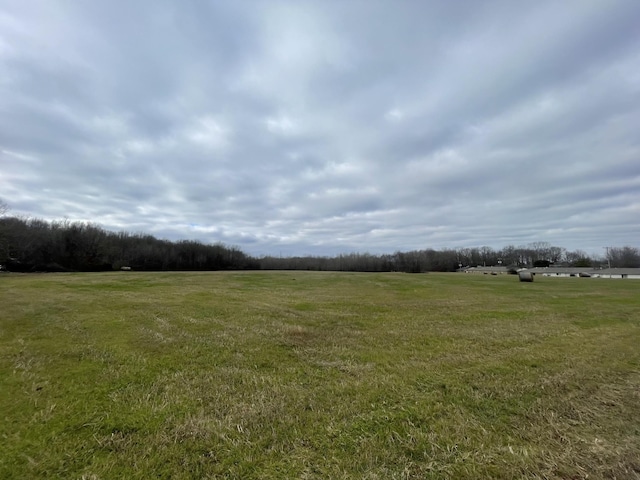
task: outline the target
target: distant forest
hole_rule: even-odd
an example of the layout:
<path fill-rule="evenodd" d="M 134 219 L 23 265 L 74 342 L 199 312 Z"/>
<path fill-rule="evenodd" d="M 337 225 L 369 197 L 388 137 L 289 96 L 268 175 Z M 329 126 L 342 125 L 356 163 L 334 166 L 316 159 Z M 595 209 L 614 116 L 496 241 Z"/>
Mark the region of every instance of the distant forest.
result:
<path fill-rule="evenodd" d="M 5 270 L 21 272 L 82 271 L 109 271 L 129 267 L 133 270 L 147 271 L 242 270 L 250 269 L 281 270 L 318 270 L 375 272 L 396 271 L 418 273 L 432 271 L 455 271 L 462 267 L 483 265 L 490 266 L 501 265 L 509 267 L 562 265 L 581 267 L 640 267 L 640 252 L 638 248 L 626 246 L 608 248 L 604 257 L 592 258 L 581 250 L 571 251 L 543 242 L 536 242 L 523 246 L 507 246 L 498 251 L 489 247 L 446 249 L 439 250 L 429 249 L 378 255 L 363 253 L 352 253 L 329 257 L 310 256 L 298 257 L 283 257 L 267 256 L 258 258 L 247 255 L 238 248 L 219 243 L 207 244 L 192 240 L 172 241 L 158 239 L 148 234 L 124 232 L 111 232 L 91 223 L 63 221 L 47 221 L 38 219 L 4 216 L 0 218 L 0 264 Z"/>

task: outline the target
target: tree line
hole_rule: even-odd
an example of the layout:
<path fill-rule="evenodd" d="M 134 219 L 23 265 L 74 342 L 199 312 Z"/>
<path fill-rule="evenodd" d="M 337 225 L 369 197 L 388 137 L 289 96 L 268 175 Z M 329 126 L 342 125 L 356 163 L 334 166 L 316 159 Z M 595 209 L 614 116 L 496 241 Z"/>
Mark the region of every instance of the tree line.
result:
<path fill-rule="evenodd" d="M 480 266 L 531 267 L 563 266 L 578 267 L 604 267 L 627 268 L 640 267 L 640 249 L 628 246 L 608 248 L 606 257 L 593 257 L 581 250 L 570 251 L 544 242 L 535 242 L 522 246 L 510 245 L 497 250 L 490 247 L 446 249 L 439 250 L 429 249 L 378 255 L 363 253 L 355 253 L 340 255 L 333 257 L 264 257 L 258 260 L 262 269 L 323 270 L 384 272 L 391 271 L 418 273 L 433 271 L 438 272 L 453 272 L 462 268 Z"/>
<path fill-rule="evenodd" d="M 469 266 L 487 266 L 524 267 L 558 265 L 578 267 L 640 267 L 640 250 L 631 246 L 607 248 L 604 257 L 593 257 L 580 250 L 571 251 L 543 242 L 535 242 L 522 246 L 510 245 L 497 250 L 486 246 L 481 247 L 434 250 L 428 249 L 389 254 L 349 253 L 332 257 L 312 256 L 295 256 L 287 257 L 265 256 L 258 258 L 247 255 L 238 248 L 219 243 L 207 244 L 190 240 L 173 241 L 158 239 L 145 233 L 115 232 L 108 231 L 97 225 L 85 222 L 55 221 L 6 216 L 0 216 L 0 264 L 12 271 L 108 271 L 129 267 L 134 270 L 151 271 L 194 270 L 239 270 L 246 269 L 386 272 L 391 271 L 418 273 L 432 271 L 450 272 Z"/>
<path fill-rule="evenodd" d="M 63 221 L 50 222 L 38 219 L 26 219 L 15 217 L 1 217 L 0 222 L 0 261 L 9 271 L 108 271 L 129 267 L 134 270 L 152 271 L 193 270 L 254 269 L 260 268 L 256 261 L 237 248 L 219 244 L 208 245 L 195 241 L 184 240 L 175 242 L 158 239 L 145 233 L 111 232 L 91 223 Z"/>

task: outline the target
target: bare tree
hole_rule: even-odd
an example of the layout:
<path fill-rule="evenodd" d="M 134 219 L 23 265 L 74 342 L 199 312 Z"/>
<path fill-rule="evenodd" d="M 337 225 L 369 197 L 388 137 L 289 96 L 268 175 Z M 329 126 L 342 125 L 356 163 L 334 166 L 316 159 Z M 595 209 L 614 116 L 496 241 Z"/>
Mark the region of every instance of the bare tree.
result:
<path fill-rule="evenodd" d="M 0 222 L 0 263 L 4 263 L 8 255 L 8 251 L 7 228 L 5 224 L 4 226 L 4 222 Z M 8 212 L 9 208 L 7 204 L 0 198 L 0 217 L 2 217 Z"/>
<path fill-rule="evenodd" d="M 611 267 L 622 268 L 635 268 L 640 267 L 640 250 L 634 247 L 628 246 L 622 247 L 607 247 L 607 259 Z"/>
<path fill-rule="evenodd" d="M 575 267 L 589 267 L 593 266 L 594 261 L 585 251 L 581 250 L 576 250 L 574 251 L 566 251 L 564 255 L 565 260 L 570 266 Z"/>

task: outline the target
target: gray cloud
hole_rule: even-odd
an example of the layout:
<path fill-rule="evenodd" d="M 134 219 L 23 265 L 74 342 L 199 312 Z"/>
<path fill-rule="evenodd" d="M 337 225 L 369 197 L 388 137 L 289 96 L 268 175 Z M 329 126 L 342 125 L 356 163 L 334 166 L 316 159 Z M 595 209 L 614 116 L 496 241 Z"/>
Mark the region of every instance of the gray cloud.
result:
<path fill-rule="evenodd" d="M 199 3 L 99 1 L 84 3 L 0 1 L 0 193 L 16 213 L 51 219 L 89 220 L 110 228 L 145 232 L 172 239 L 190 238 L 235 244 L 253 254 L 332 254 L 353 250 L 377 253 L 416 248 L 519 244 L 540 241 L 598 252 L 603 245 L 637 245 L 640 226 L 640 148 L 636 130 L 640 122 L 640 5 L 635 1 L 593 2 L 486 2 L 481 6 L 458 2 L 366 1 L 258 1 Z"/>

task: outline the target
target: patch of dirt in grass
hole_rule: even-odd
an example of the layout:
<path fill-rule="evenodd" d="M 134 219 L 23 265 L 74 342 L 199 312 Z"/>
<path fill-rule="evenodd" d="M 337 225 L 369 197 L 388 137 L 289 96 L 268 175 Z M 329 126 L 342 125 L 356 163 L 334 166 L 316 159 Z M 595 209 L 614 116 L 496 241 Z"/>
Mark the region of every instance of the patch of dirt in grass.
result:
<path fill-rule="evenodd" d="M 284 338 L 283 343 L 288 346 L 293 347 L 306 347 L 312 344 L 317 338 L 317 334 L 310 329 L 310 328 L 299 325 L 294 325 L 285 328 L 283 335 Z"/>

